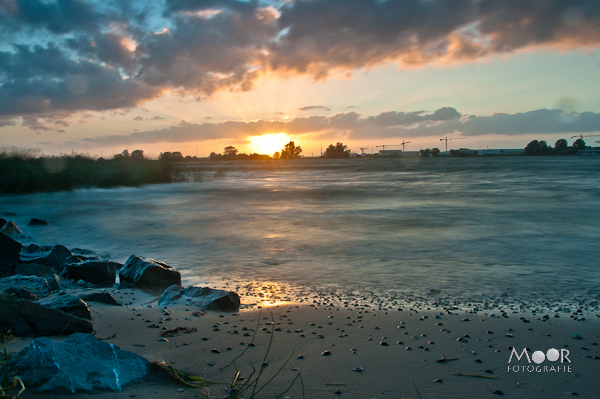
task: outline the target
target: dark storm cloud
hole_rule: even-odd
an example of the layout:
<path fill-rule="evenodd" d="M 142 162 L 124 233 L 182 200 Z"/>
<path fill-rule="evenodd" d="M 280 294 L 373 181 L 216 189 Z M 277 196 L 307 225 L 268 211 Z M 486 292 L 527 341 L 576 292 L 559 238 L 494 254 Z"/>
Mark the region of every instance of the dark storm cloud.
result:
<path fill-rule="evenodd" d="M 391 61 L 417 66 L 435 62 L 449 62 L 476 59 L 480 57 L 536 46 L 571 49 L 576 47 L 597 45 L 600 41 L 600 3 L 594 0 L 507 1 L 503 0 L 408 0 L 404 1 L 356 0 L 297 0 L 283 7 L 277 23 L 288 32 L 271 46 L 271 68 L 311 74 L 317 79 L 326 77 L 332 70 L 369 67 Z"/>
<path fill-rule="evenodd" d="M 600 41 L 600 3 L 596 0 L 556 0 L 534 1 L 480 0 L 302 0 L 274 2 L 268 8 L 265 1 L 217 0 L 167 0 L 163 3 L 150 3 L 134 0 L 127 2 L 101 2 L 94 0 L 0 0 L 0 29 L 3 39 L 0 55 L 0 116 L 4 120 L 21 116 L 132 107 L 170 91 L 205 98 L 220 90 L 251 90 L 259 77 L 271 72 L 286 74 L 308 74 L 317 79 L 326 78 L 332 71 L 368 68 L 390 62 L 416 67 L 432 63 L 458 62 L 535 47 L 564 50 L 598 45 Z M 421 123 L 424 115 L 414 112 L 381 115 L 369 122 L 382 128 L 394 123 Z M 429 117 L 428 121 L 454 121 L 458 116 L 447 109 Z"/>
<path fill-rule="evenodd" d="M 95 10 L 91 4 L 80 0 L 58 0 L 55 2 L 44 2 L 36 0 L 3 0 L 0 4 L 0 9 L 4 13 L 3 17 L 8 21 L 12 21 L 11 25 L 15 28 L 19 29 L 24 28 L 43 29 L 53 33 L 63 34 L 76 30 L 91 31 L 97 29 L 101 15 Z"/>
<path fill-rule="evenodd" d="M 140 132 L 128 135 L 105 136 L 86 139 L 83 141 L 101 146 L 107 146 L 167 142 L 182 142 L 224 139 L 242 140 L 250 136 L 272 133 L 284 132 L 293 136 L 314 135 L 322 138 L 336 139 L 341 133 L 350 139 L 361 140 L 380 138 L 405 138 L 423 136 L 442 136 L 450 134 L 475 135 L 485 135 L 492 134 L 505 135 L 600 132 L 600 113 L 583 112 L 579 113 L 543 109 L 521 113 L 459 118 L 459 114 L 454 108 L 445 107 L 428 114 L 421 112 L 394 112 L 393 115 L 404 115 L 396 120 L 388 119 L 389 111 L 376 116 L 363 118 L 356 112 L 342 113 L 330 117 L 322 116 L 298 117 L 288 122 L 274 121 L 237 122 L 233 121 L 197 124 L 184 123 L 169 128 Z M 410 115 L 419 119 L 409 122 L 405 115 Z M 387 123 L 381 124 L 382 119 Z"/>

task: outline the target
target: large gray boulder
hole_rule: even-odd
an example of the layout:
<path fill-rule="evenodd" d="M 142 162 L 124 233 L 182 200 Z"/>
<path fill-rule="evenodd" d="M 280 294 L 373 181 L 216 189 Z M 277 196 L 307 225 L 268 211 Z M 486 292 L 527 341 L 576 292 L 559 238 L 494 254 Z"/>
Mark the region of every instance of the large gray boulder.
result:
<path fill-rule="evenodd" d="M 22 235 L 23 233 L 18 227 L 15 222 L 11 221 L 10 221 L 4 225 L 0 231 L 0 232 L 9 236 L 15 236 Z"/>
<path fill-rule="evenodd" d="M 115 283 L 117 270 L 121 269 L 123 265 L 119 263 L 102 260 L 89 260 L 78 263 L 74 263 L 66 264 L 63 269 L 63 276 L 66 278 L 77 281 L 81 280 L 100 286 L 113 286 Z"/>
<path fill-rule="evenodd" d="M 80 298 L 75 297 L 70 295 L 61 295 L 52 299 L 41 301 L 40 304 L 46 306 L 68 313 L 80 318 L 84 319 L 91 320 L 91 314 L 86 302 Z"/>
<path fill-rule="evenodd" d="M 90 333 L 94 330 L 91 322 L 52 308 L 34 302 L 8 295 L 0 294 L 0 331 L 5 331 L 10 330 L 16 337 L 33 337 L 57 335 L 69 335 L 77 332 Z"/>
<path fill-rule="evenodd" d="M 168 265 L 161 261 L 149 258 L 132 255 L 127 261 L 124 266 L 119 272 L 119 277 L 121 282 L 131 283 L 139 287 L 143 287 L 153 289 L 164 289 L 173 285 L 181 286 L 181 276 L 178 270 Z"/>
<path fill-rule="evenodd" d="M 106 292 L 96 292 L 98 293 L 85 294 L 78 297 L 79 298 L 86 302 L 97 302 L 115 306 L 124 306 L 116 300 L 110 293 Z"/>
<path fill-rule="evenodd" d="M 33 263 L 45 265 L 51 267 L 55 270 L 60 273 L 64 263 L 68 259 L 72 256 L 71 251 L 65 247 L 61 245 L 46 246 L 40 247 L 35 244 L 30 244 L 21 251 L 20 259 L 22 263 Z"/>
<path fill-rule="evenodd" d="M 34 301 L 38 301 L 38 298 L 34 293 L 29 290 L 25 288 L 17 287 L 8 287 L 10 288 L 4 290 L 3 293 L 8 295 L 12 295 L 18 298 Z"/>
<path fill-rule="evenodd" d="M 42 277 L 32 276 L 15 275 L 13 276 L 7 277 L 0 279 L 0 288 L 6 288 L 10 287 L 23 288 L 27 289 L 32 292 L 39 297 L 44 297 L 49 295 L 51 288 L 48 280 Z"/>
<path fill-rule="evenodd" d="M 52 278 L 56 274 L 56 270 L 51 267 L 39 264 L 33 263 L 28 264 L 19 264 L 15 266 L 14 273 L 27 276 L 35 276 L 42 277 L 48 279 Z"/>
<path fill-rule="evenodd" d="M 22 379 L 26 387 L 35 387 L 37 392 L 49 392 L 57 394 L 63 394 L 81 392 L 93 392 L 102 390 L 121 391 L 123 387 L 142 380 L 150 374 L 150 363 L 144 358 L 134 353 L 122 350 L 118 346 L 102 341 L 90 334 L 78 334 L 72 335 L 64 341 L 57 342 L 45 337 L 35 340 L 11 358 L 8 364 L 10 381 L 16 376 Z"/>
<path fill-rule="evenodd" d="M 199 287 L 193 286 L 185 288 L 174 285 L 164 291 L 158 302 L 158 306 L 182 305 L 189 306 L 193 306 L 208 310 L 223 311 L 238 311 L 240 306 L 240 298 L 237 293 L 228 291 L 212 289 L 208 287 Z"/>
<path fill-rule="evenodd" d="M 19 258 L 23 245 L 10 237 L 3 233 L 0 233 L 0 275 L 5 275 L 12 274 L 15 266 L 19 263 L 20 258 Z"/>

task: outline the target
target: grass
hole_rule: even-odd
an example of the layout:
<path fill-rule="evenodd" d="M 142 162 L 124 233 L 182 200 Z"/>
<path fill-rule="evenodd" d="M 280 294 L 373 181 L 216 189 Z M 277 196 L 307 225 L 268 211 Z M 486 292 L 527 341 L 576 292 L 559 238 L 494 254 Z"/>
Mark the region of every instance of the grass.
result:
<path fill-rule="evenodd" d="M 223 399 L 250 399 L 257 398 L 260 392 L 271 384 L 276 377 L 280 374 L 291 359 L 294 353 L 292 352 L 284 363 L 267 380 L 264 373 L 268 365 L 268 360 L 273 342 L 274 332 L 274 322 L 271 326 L 271 332 L 269 342 L 261 363 L 258 368 L 253 364 L 250 365 L 252 370 L 247 377 L 242 377 L 242 371 L 237 368 L 236 361 L 244 356 L 246 352 L 249 348 L 254 346 L 254 341 L 256 337 L 260 318 L 259 314 L 256 327 L 251 341 L 242 352 L 228 364 L 219 370 L 223 371 L 233 366 L 236 372 L 231 383 L 226 383 L 210 382 L 201 377 L 196 377 L 190 376 L 176 370 L 164 362 L 153 362 L 152 365 L 156 368 L 167 373 L 168 376 L 178 382 L 190 388 L 205 387 L 208 385 L 226 385 L 228 388 Z M 300 382 L 302 391 L 302 398 L 305 398 L 305 393 L 304 384 L 301 373 L 299 371 L 287 388 L 275 398 L 280 399 L 293 388 L 294 384 L 298 381 Z M 216 399 L 220 397 L 212 396 L 209 390 L 206 387 L 203 396 Z M 271 321 L 274 317 L 271 313 Z"/>
<path fill-rule="evenodd" d="M 0 331 L 0 339 L 3 347 L 4 353 L 4 358 L 3 363 L 5 364 L 0 366 L 4 366 L 4 372 L 0 381 L 0 398 L 5 399 L 20 399 L 20 396 L 25 389 L 24 383 L 19 377 L 14 377 L 11 383 L 8 376 L 10 371 L 9 366 L 9 358 L 7 352 L 6 344 L 6 340 L 12 338 L 11 332 L 9 331 L 5 333 Z M 19 392 L 15 395 L 8 394 L 12 389 L 19 389 Z"/>
<path fill-rule="evenodd" d="M 36 158 L 26 153 L 12 153 L 2 152 L 0 156 L 0 193 L 23 193 L 65 191 L 81 188 L 106 188 L 118 186 L 140 186 L 145 184 L 166 183 L 177 181 L 177 174 L 173 172 L 172 163 L 153 160 L 127 158 L 123 157 L 105 160 L 101 158 L 97 160 L 81 155 Z"/>

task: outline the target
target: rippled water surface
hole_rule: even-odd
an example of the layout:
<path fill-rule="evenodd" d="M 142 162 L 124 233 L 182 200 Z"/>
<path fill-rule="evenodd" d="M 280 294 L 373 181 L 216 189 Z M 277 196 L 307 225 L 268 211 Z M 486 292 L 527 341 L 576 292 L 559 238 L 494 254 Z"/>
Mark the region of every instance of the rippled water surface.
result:
<path fill-rule="evenodd" d="M 16 212 L 14 219 L 33 242 L 87 248 L 111 254 L 115 260 L 123 262 L 132 254 L 158 258 L 180 269 L 187 284 L 221 276 L 305 284 L 337 284 L 413 290 L 437 288 L 458 292 L 556 290 L 573 293 L 600 286 L 600 158 L 519 158 L 357 159 L 334 161 L 305 159 L 286 162 L 203 162 L 193 167 L 201 168 L 206 181 L 153 186 L 0 197 L 0 212 Z M 25 225 L 32 216 L 50 221 L 51 227 L 35 227 Z M 217 169 L 225 176 L 220 179 L 207 181 Z"/>

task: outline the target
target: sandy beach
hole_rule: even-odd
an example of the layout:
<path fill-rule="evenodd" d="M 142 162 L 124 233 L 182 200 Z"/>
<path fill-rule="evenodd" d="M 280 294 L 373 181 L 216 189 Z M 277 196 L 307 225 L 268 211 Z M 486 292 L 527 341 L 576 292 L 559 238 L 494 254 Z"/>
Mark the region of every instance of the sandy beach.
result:
<path fill-rule="evenodd" d="M 152 361 L 164 361 L 186 375 L 202 377 L 210 383 L 193 388 L 163 377 L 125 387 L 122 392 L 100 392 L 92 395 L 97 399 L 111 398 L 224 397 L 239 369 L 238 388 L 261 374 L 254 392 L 256 398 L 475 398 L 503 396 L 525 398 L 600 397 L 596 382 L 600 365 L 600 320 L 597 300 L 580 301 L 578 306 L 562 306 L 544 301 L 516 302 L 494 297 L 483 303 L 467 303 L 465 298 L 452 299 L 440 293 L 388 298 L 363 294 L 350 295 L 322 292 L 304 296 L 295 294 L 291 301 L 266 305 L 253 297 L 260 289 L 260 284 L 239 290 L 243 300 L 242 310 L 235 313 L 206 312 L 181 306 L 162 308 L 157 306 L 158 294 L 134 289 L 104 289 L 125 305 L 121 307 L 89 302 L 96 336 L 123 349 L 137 353 Z M 526 347 L 530 356 L 536 351 L 560 350 L 566 359 L 528 363 L 525 356 L 509 360 L 513 346 L 520 356 Z M 8 344 L 9 355 L 14 354 L 33 340 L 26 338 Z M 37 394 L 32 387 L 25 392 L 24 397 L 54 398 L 54 394 Z M 251 398 L 253 389 L 245 388 L 240 397 Z M 79 294 L 84 289 L 68 289 L 67 294 Z"/>

